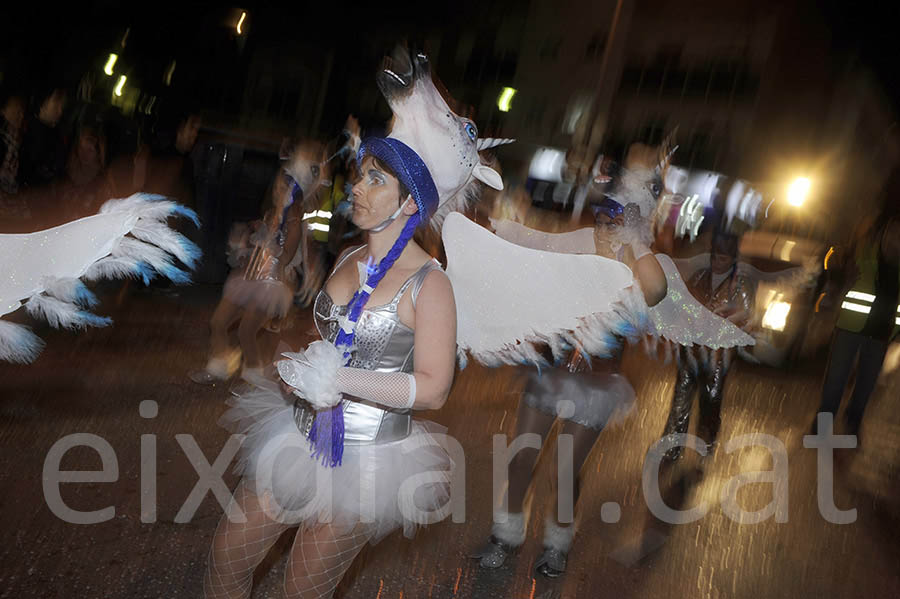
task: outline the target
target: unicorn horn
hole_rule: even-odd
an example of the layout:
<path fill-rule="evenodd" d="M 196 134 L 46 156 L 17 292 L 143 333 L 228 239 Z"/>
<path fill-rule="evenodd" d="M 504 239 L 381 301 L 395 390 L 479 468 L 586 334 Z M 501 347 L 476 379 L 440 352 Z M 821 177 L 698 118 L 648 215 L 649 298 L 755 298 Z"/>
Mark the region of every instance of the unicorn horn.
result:
<path fill-rule="evenodd" d="M 515 139 L 503 138 L 479 138 L 476 142 L 477 152 L 498 146 L 512 143 L 516 141 Z"/>

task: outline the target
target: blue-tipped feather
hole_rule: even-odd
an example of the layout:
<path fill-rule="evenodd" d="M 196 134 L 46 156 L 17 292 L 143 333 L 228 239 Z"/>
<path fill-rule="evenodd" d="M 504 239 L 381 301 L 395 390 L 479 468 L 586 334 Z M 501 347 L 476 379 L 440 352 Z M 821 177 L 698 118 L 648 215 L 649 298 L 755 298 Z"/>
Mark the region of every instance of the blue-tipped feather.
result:
<path fill-rule="evenodd" d="M 185 237 L 182 236 L 179 240 L 179 243 L 183 250 L 182 260 L 189 268 L 194 269 L 202 256 L 202 250 L 193 242 Z M 186 256 L 187 261 L 183 260 Z"/>
<path fill-rule="evenodd" d="M 145 262 L 138 262 L 135 268 L 135 274 L 142 279 L 145 285 L 149 285 L 151 280 L 155 278 L 156 272 L 152 267 L 152 266 Z"/>
<path fill-rule="evenodd" d="M 91 291 L 80 281 L 78 281 L 79 285 L 77 286 L 74 299 L 75 303 L 83 307 L 92 307 L 97 305 L 99 301 L 95 294 Z"/>
<path fill-rule="evenodd" d="M 98 301 L 95 295 L 89 291 L 82 281 L 73 277 L 44 277 L 42 283 L 46 294 L 67 303 L 74 303 L 84 307 L 89 307 L 97 304 Z"/>
<path fill-rule="evenodd" d="M 176 216 L 181 216 L 188 219 L 192 221 L 197 228 L 201 228 L 201 224 L 197 214 L 194 210 L 178 204 L 175 204 L 172 210 L 172 214 Z"/>
<path fill-rule="evenodd" d="M 160 274 L 167 278 L 177 285 L 185 285 L 191 283 L 191 279 L 190 274 L 170 264 L 161 267 Z"/>
<path fill-rule="evenodd" d="M 105 327 L 112 324 L 112 319 L 108 317 L 102 317 L 87 311 L 79 311 L 77 316 L 81 319 L 83 327 L 89 326 L 98 327 Z"/>

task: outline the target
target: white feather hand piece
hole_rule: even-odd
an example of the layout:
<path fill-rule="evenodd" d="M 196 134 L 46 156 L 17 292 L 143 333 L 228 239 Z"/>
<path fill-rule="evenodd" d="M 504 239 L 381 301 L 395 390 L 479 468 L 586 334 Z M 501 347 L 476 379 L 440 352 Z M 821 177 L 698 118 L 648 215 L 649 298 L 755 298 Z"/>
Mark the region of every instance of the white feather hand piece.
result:
<path fill-rule="evenodd" d="M 315 409 L 320 410 L 335 406 L 343 399 L 337 384 L 338 370 L 344 366 L 343 352 L 332 344 L 323 340 L 313 341 L 303 352 L 281 354 L 289 359 L 277 361 L 276 366 L 282 380 L 294 389 L 295 394 L 309 402 Z"/>

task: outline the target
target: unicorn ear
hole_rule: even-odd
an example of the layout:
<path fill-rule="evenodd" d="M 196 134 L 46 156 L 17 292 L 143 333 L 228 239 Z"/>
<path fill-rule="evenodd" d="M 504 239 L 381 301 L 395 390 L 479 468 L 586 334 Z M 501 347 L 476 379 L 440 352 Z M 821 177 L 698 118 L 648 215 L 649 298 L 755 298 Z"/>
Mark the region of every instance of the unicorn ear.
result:
<path fill-rule="evenodd" d="M 504 189 L 502 178 L 494 169 L 484 165 L 477 165 L 473 172 L 474 177 L 486 185 L 496 190 L 501 191 Z"/>

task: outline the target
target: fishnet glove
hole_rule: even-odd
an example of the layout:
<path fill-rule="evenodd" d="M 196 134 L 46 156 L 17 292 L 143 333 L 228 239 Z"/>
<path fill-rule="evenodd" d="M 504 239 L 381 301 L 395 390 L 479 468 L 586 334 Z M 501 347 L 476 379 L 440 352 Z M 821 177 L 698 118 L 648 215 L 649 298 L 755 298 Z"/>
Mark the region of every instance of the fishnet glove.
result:
<path fill-rule="evenodd" d="M 343 367 L 338 370 L 336 382 L 338 390 L 343 393 L 374 402 L 390 408 L 403 409 L 410 409 L 415 402 L 416 390 L 415 376 L 401 372 L 380 372 L 357 368 Z"/>

